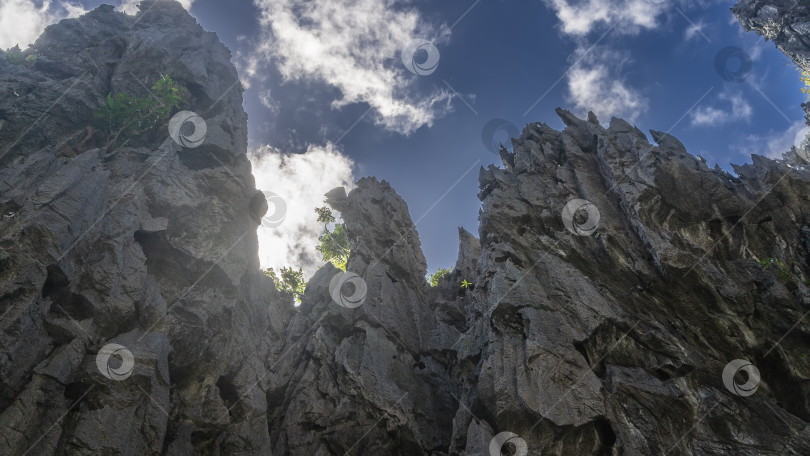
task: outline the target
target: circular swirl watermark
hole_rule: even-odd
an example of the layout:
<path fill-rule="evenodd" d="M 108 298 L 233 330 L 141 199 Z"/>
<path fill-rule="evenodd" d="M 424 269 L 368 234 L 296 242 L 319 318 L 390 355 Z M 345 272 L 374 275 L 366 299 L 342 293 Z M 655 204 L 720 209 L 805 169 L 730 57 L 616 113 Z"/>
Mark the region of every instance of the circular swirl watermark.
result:
<path fill-rule="evenodd" d="M 753 395 L 757 390 L 759 386 L 761 378 L 758 368 L 748 361 L 740 359 L 735 359 L 727 364 L 723 370 L 722 377 L 725 387 L 731 392 L 739 396 L 745 397 Z M 739 372 L 744 372 L 747 376 L 746 382 L 742 384 L 736 383 L 735 378 Z"/>
<path fill-rule="evenodd" d="M 750 55 L 741 48 L 733 46 L 729 46 L 720 50 L 715 57 L 715 68 L 719 76 L 726 81 L 736 83 L 741 83 L 745 81 L 752 71 L 753 65 L 753 61 Z"/>
<path fill-rule="evenodd" d="M 132 373 L 135 363 L 134 356 L 130 350 L 123 346 L 115 343 L 110 343 L 102 347 L 97 354 L 96 359 L 96 364 L 99 371 L 102 375 L 109 379 L 120 381 L 127 379 Z M 121 360 L 121 364 L 116 368 L 110 367 L 110 358 L 117 355 Z"/>
<path fill-rule="evenodd" d="M 262 191 L 268 204 L 268 212 L 262 217 L 261 226 L 272 228 L 278 227 L 285 221 L 287 213 L 287 205 L 285 200 L 276 193 L 268 191 Z"/>
<path fill-rule="evenodd" d="M 405 67 L 408 71 L 421 76 L 431 75 L 437 69 L 440 57 L 439 49 L 431 42 L 419 39 L 415 39 L 406 44 L 400 51 L 401 60 Z"/>
<path fill-rule="evenodd" d="M 600 221 L 600 214 L 598 208 L 587 200 L 579 199 L 572 199 L 564 207 L 562 211 L 562 219 L 565 226 L 571 233 L 583 236 L 588 236 L 596 232 Z"/>
<path fill-rule="evenodd" d="M 519 131 L 517 127 L 509 121 L 504 119 L 497 118 L 489 121 L 484 127 L 481 134 L 482 142 L 489 151 L 497 155 L 499 150 L 499 145 L 519 136 Z M 503 136 L 499 135 L 500 131 L 504 134 Z"/>
<path fill-rule="evenodd" d="M 329 287 L 330 295 L 335 303 L 347 308 L 356 308 L 363 304 L 367 293 L 367 285 L 364 279 L 352 272 L 341 272 L 334 275 L 330 282 Z M 351 292 L 350 296 L 344 293 Z M 353 291 L 348 289 L 353 286 Z"/>
<path fill-rule="evenodd" d="M 514 433 L 510 432 L 501 432 L 492 438 L 489 445 L 489 451 L 491 456 L 504 456 L 508 455 L 515 456 L 526 456 L 528 453 L 528 445 L 521 437 Z"/>
<path fill-rule="evenodd" d="M 189 111 L 180 111 L 171 118 L 169 122 L 169 133 L 172 139 L 178 144 L 187 148 L 196 148 L 203 144 L 207 133 L 207 125 L 204 119 L 196 113 Z M 194 129 L 190 132 L 185 132 L 189 125 Z"/>

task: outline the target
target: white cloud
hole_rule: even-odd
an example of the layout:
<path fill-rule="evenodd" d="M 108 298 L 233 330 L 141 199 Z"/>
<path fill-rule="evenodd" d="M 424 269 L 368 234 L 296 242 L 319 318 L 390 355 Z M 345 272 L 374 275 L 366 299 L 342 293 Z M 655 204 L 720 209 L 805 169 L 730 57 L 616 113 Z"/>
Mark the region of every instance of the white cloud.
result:
<path fill-rule="evenodd" d="M 675 8 L 679 9 L 678 16 L 679 20 L 691 10 L 704 10 L 712 5 L 729 2 L 726 0 L 544 0 L 547 6 L 554 11 L 561 23 L 561 30 L 564 34 L 574 36 L 584 36 L 596 30 L 614 28 L 612 33 L 628 35 L 635 35 L 642 31 L 660 27 L 659 19 L 666 14 L 674 14 Z"/>
<path fill-rule="evenodd" d="M 270 89 L 266 89 L 260 91 L 258 95 L 260 103 L 272 113 L 276 115 L 279 111 L 279 106 L 277 102 L 272 98 Z"/>
<path fill-rule="evenodd" d="M 568 73 L 568 99 L 581 114 L 588 111 L 592 111 L 601 119 L 607 119 L 613 116 L 622 117 L 632 123 L 647 109 L 648 100 L 638 92 L 630 87 L 620 74 L 622 68 L 629 60 L 627 54 L 606 49 L 591 52 L 585 55 L 586 51 L 581 48 L 573 56 L 578 59 L 575 65 Z"/>
<path fill-rule="evenodd" d="M 629 62 L 629 53 L 614 50 L 607 46 L 592 45 L 585 38 L 593 31 L 604 29 L 615 35 L 634 35 L 643 30 L 655 28 L 658 24 L 658 16 L 665 11 L 665 6 L 644 0 L 545 0 L 546 5 L 554 11 L 560 21 L 560 29 L 563 34 L 575 38 L 577 45 L 571 59 L 574 63 L 567 74 L 568 100 L 580 114 L 591 110 L 601 119 L 617 116 L 633 122 L 647 109 L 648 101 L 640 92 L 630 86 L 622 74 L 622 67 Z"/>
<path fill-rule="evenodd" d="M 69 17 L 76 17 L 87 12 L 79 5 L 65 1 L 53 2 L 49 0 L 44 1 L 38 7 L 33 0 L 0 0 L 0 48 L 7 49 L 19 45 L 23 50 L 37 39 L 47 26 Z"/>
<path fill-rule="evenodd" d="M 684 40 L 687 42 L 693 39 L 707 39 L 704 29 L 706 28 L 705 24 L 701 21 L 696 22 L 692 22 L 686 29 L 684 33 Z"/>
<path fill-rule="evenodd" d="M 691 124 L 694 126 L 717 126 L 740 121 L 749 121 L 753 113 L 753 109 L 741 94 L 726 91 L 721 93 L 717 98 L 723 103 L 727 109 L 721 107 L 713 106 L 699 107 L 691 115 L 692 119 Z"/>
<path fill-rule="evenodd" d="M 803 119 L 793 122 L 785 131 L 772 131 L 764 135 L 748 135 L 745 139 L 744 143 L 740 146 L 740 151 L 743 155 L 748 156 L 752 154 L 764 155 L 770 158 L 782 158 L 782 155 L 790 150 L 792 146 L 799 146 L 806 136 L 810 131 Z"/>
<path fill-rule="evenodd" d="M 547 5 L 554 10 L 561 23 L 561 29 L 563 33 L 568 35 L 583 36 L 588 34 L 599 26 L 615 26 L 615 32 L 622 34 L 636 34 L 642 29 L 651 29 L 657 25 L 657 17 L 665 11 L 665 5 L 656 4 L 647 0 L 545 0 Z"/>
<path fill-rule="evenodd" d="M 139 11 L 137 6 L 142 0 L 123 0 L 122 4 L 117 8 L 121 11 L 126 13 L 130 15 L 134 15 Z M 195 0 L 177 0 L 186 10 L 190 10 L 191 6 Z"/>
<path fill-rule="evenodd" d="M 261 39 L 253 53 L 242 64 L 241 72 L 248 79 L 259 76 L 262 64 L 273 61 L 285 80 L 308 79 L 322 81 L 340 90 L 340 97 L 331 103 L 335 110 L 352 103 L 368 103 L 373 109 L 375 121 L 390 130 L 408 134 L 424 125 L 431 126 L 434 120 L 449 110 L 450 93 L 442 89 L 425 96 L 414 96 L 413 85 L 419 77 L 407 72 L 399 60 L 399 50 L 415 38 L 423 38 L 438 43 L 448 38 L 449 30 L 445 25 L 437 31 L 425 23 L 417 11 L 394 0 L 345 0 L 323 1 L 289 0 L 253 0 L 260 11 Z"/>
<path fill-rule="evenodd" d="M 341 154 L 335 146 L 328 144 L 324 147 L 312 146 L 304 154 L 285 154 L 272 147 L 266 146 L 248 152 L 258 190 L 273 192 L 280 196 L 286 204 L 286 217 L 280 225 L 273 228 L 263 225 L 258 228 L 259 246 L 259 257 L 262 268 L 273 267 L 278 271 L 283 266 L 302 267 L 307 280 L 323 263 L 320 254 L 316 249 L 318 236 L 322 233 L 323 225 L 318 223 L 314 208 L 323 206 L 324 194 L 335 187 L 344 186 L 348 189 L 353 185 L 352 160 Z M 272 205 L 268 210 L 267 218 L 276 213 Z"/>
<path fill-rule="evenodd" d="M 568 101 L 573 103 L 575 109 L 582 112 L 592 110 L 600 117 L 620 116 L 632 122 L 648 108 L 648 99 L 637 89 L 631 86 L 622 73 L 622 68 L 629 62 L 629 53 L 613 49 L 609 44 L 595 45 L 604 40 L 605 44 L 615 37 L 635 36 L 645 31 L 652 32 L 662 27 L 662 17 L 674 14 L 675 7 L 680 8 L 681 15 L 693 8 L 704 7 L 723 0 L 667 0 L 659 2 L 648 0 L 543 0 L 560 21 L 560 30 L 563 35 L 573 38 L 576 43 L 576 48 L 572 56 L 573 66 L 567 74 L 568 92 Z M 703 23 L 688 27 L 685 32 L 687 39 L 702 32 Z M 595 32 L 603 34 L 595 42 Z"/>

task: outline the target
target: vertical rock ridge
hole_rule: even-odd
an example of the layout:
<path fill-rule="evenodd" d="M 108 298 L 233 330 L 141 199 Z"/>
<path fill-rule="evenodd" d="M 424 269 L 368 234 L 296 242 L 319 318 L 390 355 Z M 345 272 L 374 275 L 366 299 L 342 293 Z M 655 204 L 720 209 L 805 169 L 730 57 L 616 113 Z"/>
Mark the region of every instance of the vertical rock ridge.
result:
<path fill-rule="evenodd" d="M 239 81 L 229 53 L 213 33 L 205 32 L 177 2 L 143 1 L 135 18 L 103 6 L 81 17 L 50 26 L 27 52 L 38 56 L 34 65 L 13 65 L 0 58 L 0 114 L 7 134 L 0 139 L 0 205 L 6 215 L 0 228 L 0 303 L 0 385 L 0 454 L 68 454 L 183 454 L 211 452 L 269 454 L 270 448 L 265 399 L 250 392 L 266 377 L 263 359 L 274 351 L 269 342 L 281 337 L 292 310 L 283 305 L 258 266 L 256 229 L 258 222 L 250 201 L 257 194 L 246 155 L 247 127 Z M 162 75 L 169 75 L 190 93 L 186 109 L 199 113 L 207 124 L 206 144 L 196 149 L 182 148 L 165 131 L 117 149 L 105 150 L 87 128 L 108 92 L 142 95 Z M 111 352 L 108 365 L 100 356 L 113 343 L 132 354 L 132 370 L 119 382 L 105 368 L 124 368 L 122 351 Z"/>

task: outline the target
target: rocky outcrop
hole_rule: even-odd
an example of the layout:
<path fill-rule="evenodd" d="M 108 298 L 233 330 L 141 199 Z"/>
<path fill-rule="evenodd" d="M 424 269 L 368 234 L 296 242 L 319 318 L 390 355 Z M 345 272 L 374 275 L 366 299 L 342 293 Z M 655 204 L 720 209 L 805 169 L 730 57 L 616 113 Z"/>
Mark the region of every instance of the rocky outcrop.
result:
<path fill-rule="evenodd" d="M 326 263 L 309 282 L 297 308 L 258 270 L 256 228 L 269 205 L 256 190 L 246 156 L 246 122 L 239 83 L 227 50 L 174 2 L 146 1 L 134 18 L 105 7 L 50 27 L 28 53 L 38 59 L 14 66 L 0 57 L 0 393 L 0 454 L 200 454 L 605 455 L 810 454 L 810 330 L 805 319 L 810 311 L 810 175 L 801 153 L 776 161 L 757 156 L 733 176 L 689 154 L 676 138 L 661 132 L 644 133 L 618 118 L 604 126 L 591 114 L 586 121 L 559 109 L 566 128 L 560 133 L 541 123 L 529 124 L 502 156 L 504 165 L 480 170 L 481 209 L 478 237 L 460 228 L 458 258 L 453 271 L 432 287 L 425 282 L 426 262 L 407 205 L 385 181 L 363 178 L 349 194 L 339 188 L 326 194 L 327 202 L 342 215 L 353 250 L 345 273 Z M 207 135 L 200 147 L 186 147 L 162 129 L 123 147 L 107 149 L 88 126 L 108 91 L 141 94 L 162 74 L 168 74 L 190 92 L 186 108 L 205 120 Z"/>
<path fill-rule="evenodd" d="M 807 171 L 755 156 L 755 164 L 738 168 L 739 178 L 706 166 L 703 161 L 688 154 L 677 139 L 653 130 L 656 146 L 649 144 L 644 134 L 620 119 L 611 119 L 609 129 L 558 110 L 567 127 L 561 134 L 542 124 L 530 124 L 514 143 L 513 167 L 482 171 L 481 252 L 471 315 L 459 349 L 459 359 L 479 360 L 462 398 L 469 410 L 460 410 L 456 420 L 467 419 L 466 452 L 486 448 L 493 435 L 506 430 L 518 434 L 536 454 L 800 454 L 808 452 L 808 387 L 807 326 L 800 321 L 808 306 L 806 279 Z M 762 380 L 755 396 L 734 395 L 723 383 L 723 367 L 736 358 L 758 365 Z M 782 259 L 788 271 L 784 281 L 773 268 L 763 270 L 760 262 L 771 258 Z"/>
<path fill-rule="evenodd" d="M 776 47 L 794 62 L 803 71 L 810 72 L 810 6 L 804 1 L 786 1 L 740 0 L 731 10 L 746 30 L 753 31 L 774 43 Z M 810 124 L 810 103 L 805 103 L 801 104 L 806 114 L 806 119 Z"/>
<path fill-rule="evenodd" d="M 802 319 L 808 312 L 808 171 L 787 162 L 754 157 L 754 164 L 737 167 L 737 178 L 688 154 L 676 138 L 653 130 L 654 146 L 641 131 L 617 118 L 606 128 L 559 110 L 567 128 L 560 133 L 543 124 L 527 125 L 501 169 L 493 166 L 481 171 L 481 243 L 463 230 L 457 269 L 432 290 L 409 278 L 425 274 L 420 251 L 400 242 L 416 237 L 405 206 L 386 183 L 364 178 L 348 196 L 329 200 L 342 213 L 355 247 L 348 268 L 368 283 L 364 304 L 351 310 L 335 306 L 329 290 L 335 270 L 325 267 L 310 282 L 300 317 L 313 335 L 306 347 L 298 347 L 280 371 L 299 371 L 273 394 L 284 417 L 275 449 L 296 454 L 378 453 L 383 454 L 490 454 L 493 442 L 506 441 L 503 455 L 526 447 L 531 454 L 771 454 L 806 454 L 810 449 L 810 359 L 807 355 L 808 328 Z M 462 279 L 474 286 L 461 289 Z"/>
<path fill-rule="evenodd" d="M 0 454 L 189 454 L 206 452 L 268 454 L 270 450 L 265 397 L 255 385 L 267 376 L 264 361 L 275 353 L 293 309 L 279 300 L 272 284 L 258 268 L 256 226 L 267 207 L 257 195 L 246 154 L 246 122 L 239 81 L 229 53 L 213 33 L 205 32 L 177 2 L 143 2 L 138 16 L 127 16 L 106 6 L 50 27 L 25 54 L 38 56 L 33 63 L 12 64 L 0 55 L 0 167 L 0 351 Z M 165 127 L 141 142 L 107 150 L 88 127 L 108 92 L 141 95 L 162 75 L 169 75 L 190 93 L 186 108 L 203 116 L 208 130 L 204 146 L 186 149 L 172 140 Z"/>

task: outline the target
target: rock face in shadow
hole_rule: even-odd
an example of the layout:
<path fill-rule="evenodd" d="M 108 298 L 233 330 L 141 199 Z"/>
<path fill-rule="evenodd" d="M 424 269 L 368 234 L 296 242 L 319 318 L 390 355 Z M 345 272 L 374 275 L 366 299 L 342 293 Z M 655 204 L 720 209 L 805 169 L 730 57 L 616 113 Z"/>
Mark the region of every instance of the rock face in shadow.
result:
<path fill-rule="evenodd" d="M 13 64 L 0 54 L 0 210 L 0 454 L 138 454 L 270 454 L 265 398 L 256 384 L 268 375 L 263 360 L 273 355 L 293 309 L 279 300 L 271 280 L 263 276 L 258 264 L 256 228 L 266 208 L 258 198 L 246 153 L 247 118 L 242 108 L 242 89 L 229 52 L 213 33 L 205 32 L 178 3 L 145 1 L 136 18 L 117 12 L 105 5 L 78 19 L 65 20 L 49 28 L 26 55 L 38 55 L 34 63 Z M 189 92 L 187 109 L 198 113 L 208 124 L 204 145 L 189 150 L 171 140 L 165 125 L 138 143 L 106 150 L 88 128 L 108 92 L 144 96 L 161 75 L 169 75 Z M 118 381 L 101 375 L 97 353 L 108 344 L 119 344 L 132 354 L 133 368 L 126 379 Z M 100 367 L 126 372 L 125 352 L 119 351 Z"/>
<path fill-rule="evenodd" d="M 479 318 L 468 320 L 458 359 L 480 359 L 462 399 L 475 414 L 466 430 L 467 451 L 485 445 L 494 433 L 510 430 L 525 439 L 529 447 L 543 454 L 801 454 L 808 451 L 808 385 L 807 328 L 797 321 L 810 309 L 807 297 L 807 170 L 763 159 L 739 169 L 738 179 L 688 154 L 677 139 L 653 130 L 657 146 L 650 145 L 643 133 L 620 119 L 612 119 L 608 129 L 558 110 L 567 127 L 561 134 L 541 124 L 530 124 L 514 143 L 513 167 L 487 169 L 481 173 L 481 250 L 473 302 Z M 747 359 L 760 369 L 762 381 L 756 394 L 745 398 L 731 393 L 723 384 L 723 368 L 734 359 Z M 787 266 L 785 281 L 774 268 L 764 270 L 759 261 L 778 258 Z M 580 210 L 567 215 L 566 208 L 575 201 Z M 469 416 L 461 410 L 456 419 Z"/>
<path fill-rule="evenodd" d="M 487 455 L 810 454 L 810 286 L 810 173 L 798 154 L 776 161 L 757 156 L 733 176 L 689 154 L 675 137 L 654 130 L 647 135 L 618 118 L 603 127 L 592 114 L 586 121 L 559 109 L 566 128 L 560 133 L 541 123 L 529 124 L 513 142 L 514 153 L 501 151 L 503 166 L 480 169 L 481 214 L 478 236 L 459 229 L 459 255 L 453 271 L 431 288 L 425 280 L 426 263 L 408 206 L 385 181 L 364 177 L 349 194 L 339 188 L 326 194 L 327 202 L 342 215 L 353 250 L 345 273 L 326 263 L 309 282 L 298 308 L 258 269 L 256 228 L 269 205 L 255 187 L 246 155 L 246 121 L 239 82 L 227 49 L 174 2 L 144 2 L 134 18 L 105 7 L 49 28 L 32 49 L 36 62 L 14 65 L 0 58 L 0 454 L 241 455 Z M 207 136 L 200 148 L 181 147 L 162 129 L 122 148 L 105 149 L 87 125 L 109 91 L 141 94 L 162 74 L 168 74 L 190 92 L 187 108 L 206 120 Z"/>
<path fill-rule="evenodd" d="M 504 169 L 491 166 L 480 173 L 482 209 L 479 240 L 461 229 L 460 254 L 454 271 L 430 289 L 420 281 L 425 267 L 406 205 L 385 182 L 366 178 L 347 196 L 328 200 L 343 216 L 354 247 L 348 268 L 368 284 L 364 303 L 355 309 L 336 306 L 330 292 L 337 269 L 324 268 L 310 281 L 302 311 L 292 320 L 312 334 L 305 345 L 296 337 L 279 372 L 295 372 L 272 393 L 282 424 L 270 431 L 276 452 L 295 454 L 489 454 L 495 437 L 509 431 L 534 454 L 673 454 L 807 454 L 810 450 L 810 358 L 807 354 L 808 272 L 808 169 L 803 166 L 754 156 L 754 164 L 737 167 L 737 178 L 690 155 L 676 138 L 653 130 L 654 145 L 642 132 L 620 119 L 612 119 L 608 128 L 558 109 L 567 129 L 559 133 L 543 124 L 530 124 L 514 142 L 514 154 L 504 153 Z M 505 445 L 503 455 L 521 447 Z"/>

